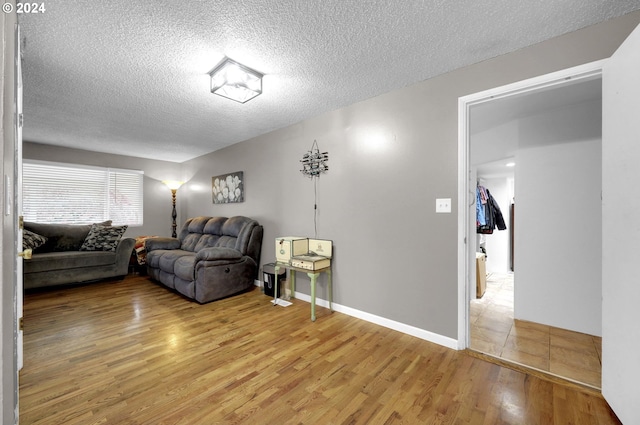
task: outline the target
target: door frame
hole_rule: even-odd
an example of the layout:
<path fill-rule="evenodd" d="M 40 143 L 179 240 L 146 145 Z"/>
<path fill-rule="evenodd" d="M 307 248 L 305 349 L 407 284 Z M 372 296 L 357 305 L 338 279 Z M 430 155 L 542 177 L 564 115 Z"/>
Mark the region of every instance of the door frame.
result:
<path fill-rule="evenodd" d="M 21 35 L 20 25 L 16 23 L 15 36 L 15 61 L 14 65 L 15 101 L 15 127 L 14 168 L 14 185 L 13 189 L 14 193 L 14 230 L 16 237 L 16 248 L 19 254 L 23 252 L 22 199 L 22 193 L 23 151 L 22 146 L 23 140 L 22 136 L 23 120 L 23 93 L 22 70 Z M 24 296 L 23 273 L 23 257 L 17 254 L 16 259 L 16 272 L 15 276 L 16 294 L 16 345 L 17 367 L 18 373 L 23 367 L 23 348 L 24 334 L 22 325 L 23 321 L 23 308 Z"/>
<path fill-rule="evenodd" d="M 4 77 L 0 85 L 2 96 L 0 107 L 2 123 L 0 131 L 0 180 L 3 184 L 2 197 L 2 210 L 0 221 L 2 228 L 0 243 L 2 250 L 2 259 L 0 263 L 0 272 L 4 283 L 0 296 L 2 315 L 1 335 L 3 345 L 0 363 L 0 381 L 2 397 L 0 404 L 0 419 L 4 424 L 18 424 L 18 377 L 16 348 L 18 323 L 16 313 L 16 271 L 18 244 L 16 233 L 17 220 L 15 216 L 14 199 L 16 183 L 14 177 L 15 167 L 16 119 L 15 108 L 16 92 L 15 69 L 17 37 L 17 19 L 15 14 L 4 14 L 0 21 L 0 31 L 2 35 L 2 45 L 3 58 L 0 63 Z"/>
<path fill-rule="evenodd" d="M 471 208 L 475 203 L 475 193 L 470 192 L 474 186 L 469 179 L 471 170 L 470 161 L 470 117 L 471 107 L 484 103 L 513 96 L 551 88 L 602 75 L 602 70 L 607 60 L 604 59 L 502 86 L 458 98 L 458 260 L 458 350 L 466 349 L 470 342 L 470 329 L 469 306 L 471 298 L 470 288 L 475 287 L 475 265 L 471 266 L 475 261 L 475 234 L 471 233 L 471 222 L 473 218 L 470 212 Z"/>

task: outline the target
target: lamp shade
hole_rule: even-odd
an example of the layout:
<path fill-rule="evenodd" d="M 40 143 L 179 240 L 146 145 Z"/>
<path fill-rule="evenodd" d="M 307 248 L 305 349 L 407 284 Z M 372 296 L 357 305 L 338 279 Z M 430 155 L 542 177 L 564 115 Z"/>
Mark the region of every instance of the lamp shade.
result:
<path fill-rule="evenodd" d="M 218 95 L 231 99 L 240 103 L 244 103 L 248 101 L 262 93 L 262 80 L 263 74 L 236 62 L 226 57 L 222 62 L 215 67 L 209 74 L 211 78 L 211 92 Z"/>
<path fill-rule="evenodd" d="M 172 190 L 176 190 L 180 188 L 184 182 L 180 181 L 172 180 L 163 180 L 162 182 L 168 187 Z"/>

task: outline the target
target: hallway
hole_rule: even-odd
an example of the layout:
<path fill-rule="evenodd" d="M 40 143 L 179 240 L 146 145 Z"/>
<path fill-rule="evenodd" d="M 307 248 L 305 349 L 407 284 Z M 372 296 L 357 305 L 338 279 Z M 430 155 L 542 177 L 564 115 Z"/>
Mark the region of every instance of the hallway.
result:
<path fill-rule="evenodd" d="M 471 337 L 470 349 L 511 361 L 600 389 L 601 385 L 601 356 L 602 338 L 531 322 L 514 320 L 513 293 L 513 274 L 498 274 L 494 273 L 487 276 L 487 289 L 482 299 L 471 300 L 470 311 Z"/>

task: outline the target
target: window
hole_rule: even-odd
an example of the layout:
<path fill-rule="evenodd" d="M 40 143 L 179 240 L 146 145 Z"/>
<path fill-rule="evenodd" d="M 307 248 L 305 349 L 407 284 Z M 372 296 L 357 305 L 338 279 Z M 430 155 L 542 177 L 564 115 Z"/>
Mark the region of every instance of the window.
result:
<path fill-rule="evenodd" d="M 25 221 L 44 223 L 83 224 L 113 220 L 113 224 L 143 225 L 143 171 L 106 168 L 39 161 L 25 160 L 23 166 L 23 213 Z"/>

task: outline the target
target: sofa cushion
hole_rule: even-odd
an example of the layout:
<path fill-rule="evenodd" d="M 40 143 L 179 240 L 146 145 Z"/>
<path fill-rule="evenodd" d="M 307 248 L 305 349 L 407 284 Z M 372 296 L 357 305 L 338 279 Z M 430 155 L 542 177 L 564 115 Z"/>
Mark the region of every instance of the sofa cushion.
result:
<path fill-rule="evenodd" d="M 195 254 L 192 252 L 179 249 L 175 249 L 171 250 L 155 250 L 147 253 L 147 265 L 151 267 L 156 268 L 168 273 L 174 274 L 175 264 L 178 259 L 185 256 L 193 257 L 195 260 Z"/>
<path fill-rule="evenodd" d="M 234 261 L 239 260 L 243 257 L 242 253 L 234 249 L 230 248 L 216 247 L 200 250 L 196 255 L 199 260 L 212 261 L 221 260 Z"/>
<path fill-rule="evenodd" d="M 180 248 L 181 249 L 186 251 L 195 252 L 196 247 L 202 235 L 201 233 L 190 233 L 186 235 L 182 241 Z"/>
<path fill-rule="evenodd" d="M 254 229 L 259 224 L 255 221 L 247 217 L 239 216 L 228 218 L 224 225 L 222 231 L 224 236 L 219 240 L 217 246 L 233 248 L 247 255 L 247 252 L 249 241 Z"/>
<path fill-rule="evenodd" d="M 24 261 L 24 273 L 46 272 L 78 268 L 85 268 L 95 266 L 113 265 L 116 261 L 116 256 L 115 252 L 96 251 L 71 251 L 67 252 L 57 252 L 43 253 L 33 256 L 32 259 Z"/>
<path fill-rule="evenodd" d="M 23 249 L 35 249 L 46 243 L 47 239 L 46 237 L 33 232 L 23 228 Z"/>
<path fill-rule="evenodd" d="M 194 252 L 198 252 L 205 248 L 213 247 L 217 246 L 217 243 L 221 236 L 214 234 L 203 234 L 199 239 L 197 244 L 195 247 Z"/>
<path fill-rule="evenodd" d="M 220 247 L 236 249 L 243 254 L 247 253 L 250 238 L 253 233 L 254 227 L 259 226 L 256 221 L 247 217 L 239 216 L 229 218 L 223 217 L 210 217 L 202 216 L 188 219 L 183 226 L 177 238 L 181 241 L 180 248 L 185 251 L 196 252 L 209 247 Z"/>
<path fill-rule="evenodd" d="M 179 238 L 181 241 L 181 249 L 186 251 L 195 252 L 199 241 L 202 236 L 205 227 L 208 221 L 209 217 L 194 217 L 196 218 L 189 219 L 181 231 Z"/>
<path fill-rule="evenodd" d="M 44 223 L 24 222 L 24 228 L 47 238 L 46 243 L 36 249 L 38 253 L 48 252 L 79 251 L 88 233 L 91 229 L 91 224 L 84 225 L 62 224 L 48 224 Z M 111 225 L 111 220 L 109 220 L 98 224 L 107 225 Z"/>
<path fill-rule="evenodd" d="M 227 236 L 238 237 L 243 229 L 246 225 L 254 220 L 250 219 L 246 217 L 239 216 L 235 216 L 228 219 L 224 222 L 222 229 L 222 234 Z"/>
<path fill-rule="evenodd" d="M 84 241 L 79 251 L 116 251 L 117 246 L 122 236 L 125 232 L 128 226 L 127 225 L 119 226 L 106 226 L 99 224 L 93 224 Z"/>
<path fill-rule="evenodd" d="M 195 269 L 196 255 L 185 255 L 177 258 L 174 264 L 174 274 L 179 278 L 187 282 L 191 282 L 195 280 Z"/>
<path fill-rule="evenodd" d="M 207 220 L 205 227 L 204 226 L 203 233 L 207 234 L 218 235 L 222 235 L 223 233 L 222 229 L 228 219 L 225 217 L 212 217 Z"/>
<path fill-rule="evenodd" d="M 163 237 L 154 238 L 149 239 L 145 240 L 145 248 L 147 252 L 155 250 L 165 250 L 180 249 L 180 240 L 175 238 Z"/>

